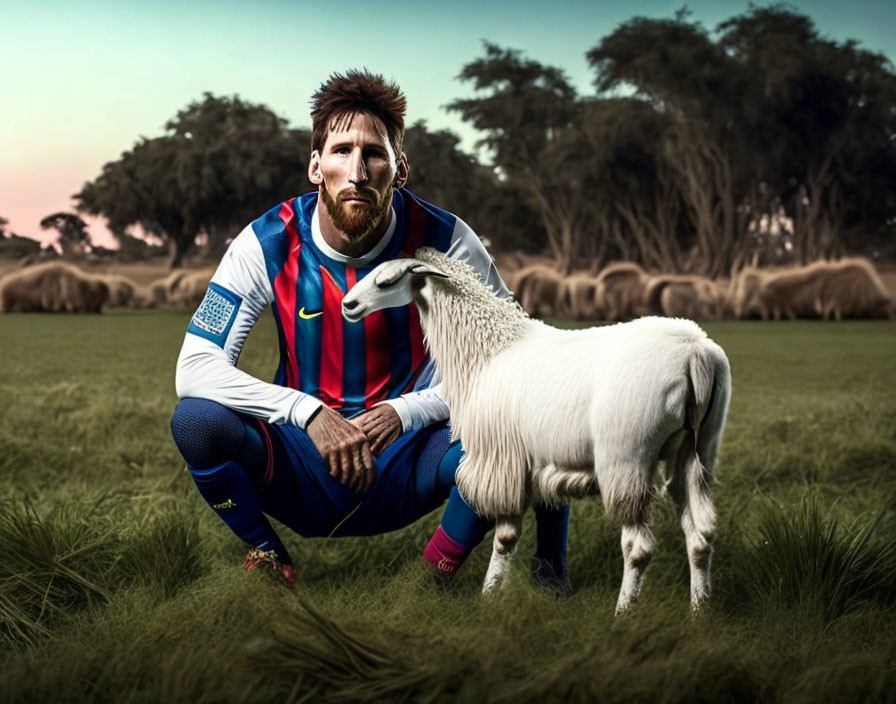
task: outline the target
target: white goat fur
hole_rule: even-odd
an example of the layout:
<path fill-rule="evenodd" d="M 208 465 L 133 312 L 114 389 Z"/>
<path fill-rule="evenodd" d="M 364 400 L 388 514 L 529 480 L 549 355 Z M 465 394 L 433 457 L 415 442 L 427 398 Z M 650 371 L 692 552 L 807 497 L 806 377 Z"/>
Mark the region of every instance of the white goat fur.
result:
<path fill-rule="evenodd" d="M 521 517 L 531 500 L 553 503 L 599 490 L 607 515 L 623 523 L 624 578 L 616 611 L 624 611 L 637 596 L 642 574 L 652 552 L 653 538 L 645 521 L 657 463 L 666 460 L 670 491 L 678 505 L 691 563 L 691 602 L 698 609 L 709 595 L 709 566 L 716 513 L 708 493 L 730 398 L 730 369 L 724 352 L 691 320 L 644 317 L 633 322 L 576 331 L 559 330 L 529 318 L 515 302 L 498 299 L 468 266 L 430 248 L 420 248 L 413 259 L 389 261 L 363 279 L 345 296 L 343 313 L 352 320 L 379 309 L 415 301 L 419 308 L 426 341 L 442 377 L 454 437 L 462 440 L 465 452 L 457 476 L 459 491 L 479 513 L 498 519 L 493 554 L 484 588 L 487 592 L 503 581 L 509 558 L 519 537 Z"/>

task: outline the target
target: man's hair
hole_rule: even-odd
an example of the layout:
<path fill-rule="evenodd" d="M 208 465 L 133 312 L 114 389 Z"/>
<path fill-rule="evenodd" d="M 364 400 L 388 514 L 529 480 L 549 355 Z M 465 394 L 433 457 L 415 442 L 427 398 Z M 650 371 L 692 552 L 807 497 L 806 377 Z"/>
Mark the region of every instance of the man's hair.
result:
<path fill-rule="evenodd" d="M 359 113 L 366 113 L 379 119 L 385 127 L 389 141 L 397 157 L 401 154 L 405 127 L 406 99 L 395 82 L 387 82 L 381 74 L 370 74 L 367 70 L 350 69 L 345 75 L 334 74 L 311 96 L 312 136 L 311 142 L 312 150 L 322 151 L 329 130 L 336 128 L 343 119 L 350 118 Z"/>

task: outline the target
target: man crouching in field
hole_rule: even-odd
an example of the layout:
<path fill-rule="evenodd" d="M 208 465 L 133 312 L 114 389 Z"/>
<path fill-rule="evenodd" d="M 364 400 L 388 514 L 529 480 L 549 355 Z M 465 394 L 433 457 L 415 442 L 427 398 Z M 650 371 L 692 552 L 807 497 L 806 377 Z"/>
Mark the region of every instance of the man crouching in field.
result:
<path fill-rule="evenodd" d="M 352 286 L 385 260 L 411 255 L 421 246 L 434 247 L 470 264 L 500 297 L 510 295 L 478 237 L 457 217 L 425 202 L 404 188 L 410 170 L 403 150 L 405 99 L 397 86 L 367 72 L 351 71 L 331 77 L 313 97 L 310 179 L 318 190 L 286 201 L 255 220 L 236 237 L 223 258 L 189 326 L 177 364 L 176 389 L 181 400 L 171 420 L 171 432 L 202 496 L 233 532 L 250 546 L 245 565 L 248 571 L 264 563 L 292 583 L 295 577 L 290 555 L 264 514 L 270 515 L 304 537 L 373 535 L 404 527 L 449 499 L 440 524 L 422 555 L 449 579 L 491 526 L 465 503 L 454 484 L 462 449 L 450 440 L 449 410 L 433 380 L 434 370 L 424 346 L 418 314 L 413 305 L 379 312 L 356 324 L 341 319 L 341 299 Z M 538 547 L 532 563 L 535 580 L 562 594 L 570 590 L 565 563 L 568 509 L 538 509 Z M 277 325 L 281 359 L 273 385 L 259 380 L 235 367 L 246 336 L 269 304 Z"/>

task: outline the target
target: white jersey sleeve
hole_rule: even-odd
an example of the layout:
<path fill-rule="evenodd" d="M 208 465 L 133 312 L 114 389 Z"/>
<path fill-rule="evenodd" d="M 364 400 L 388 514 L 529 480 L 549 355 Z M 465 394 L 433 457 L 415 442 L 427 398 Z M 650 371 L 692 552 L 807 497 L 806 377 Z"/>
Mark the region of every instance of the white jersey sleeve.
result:
<path fill-rule="evenodd" d="M 443 396 L 438 371 L 431 359 L 418 379 L 415 390 L 399 397 L 381 402 L 392 406 L 401 419 L 404 431 L 421 428 L 449 418 L 450 410 Z M 468 264 L 478 273 L 483 282 L 490 286 L 496 296 L 504 299 L 511 298 L 512 294 L 500 277 L 493 260 L 479 238 L 465 222 L 457 218 L 447 254 L 452 257 Z"/>
<path fill-rule="evenodd" d="M 247 335 L 263 311 L 273 300 L 273 290 L 267 275 L 263 252 L 250 224 L 232 242 L 211 280 L 207 293 L 192 319 L 177 361 L 175 381 L 178 398 L 193 397 L 212 400 L 235 410 L 278 424 L 294 424 L 304 429 L 308 421 L 322 403 L 316 398 L 297 390 L 262 381 L 235 367 Z"/>

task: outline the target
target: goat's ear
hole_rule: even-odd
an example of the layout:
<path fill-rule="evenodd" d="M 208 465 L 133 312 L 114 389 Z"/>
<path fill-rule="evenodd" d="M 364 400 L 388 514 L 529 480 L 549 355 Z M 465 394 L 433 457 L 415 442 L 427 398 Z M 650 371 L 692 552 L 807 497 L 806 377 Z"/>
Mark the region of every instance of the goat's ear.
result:
<path fill-rule="evenodd" d="M 448 278 L 448 275 L 436 268 L 421 262 L 416 262 L 411 269 L 411 273 L 415 276 L 434 276 L 440 278 Z"/>
<path fill-rule="evenodd" d="M 398 282 L 404 275 L 413 270 L 414 260 L 408 259 L 400 259 L 391 263 L 392 265 L 385 268 L 385 270 L 379 272 L 374 279 L 374 284 L 378 287 L 383 288 L 391 286 Z"/>

